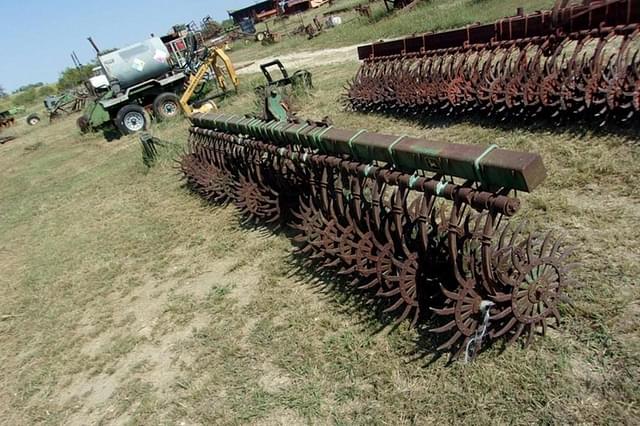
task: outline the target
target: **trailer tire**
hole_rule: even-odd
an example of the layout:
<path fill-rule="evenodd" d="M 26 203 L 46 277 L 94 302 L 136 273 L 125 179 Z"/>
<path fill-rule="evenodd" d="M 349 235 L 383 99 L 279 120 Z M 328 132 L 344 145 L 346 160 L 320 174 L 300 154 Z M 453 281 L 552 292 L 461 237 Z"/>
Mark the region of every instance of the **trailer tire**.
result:
<path fill-rule="evenodd" d="M 178 96 L 174 93 L 166 92 L 162 93 L 156 97 L 153 103 L 153 111 L 156 118 L 160 121 L 178 116 L 181 112 L 181 108 L 180 103 Z"/>
<path fill-rule="evenodd" d="M 134 104 L 130 104 L 122 107 L 118 112 L 116 116 L 115 123 L 116 127 L 125 135 L 136 133 L 148 129 L 150 121 L 148 114 L 142 106 Z"/>
<path fill-rule="evenodd" d="M 37 125 L 41 120 L 39 116 L 35 113 L 28 116 L 27 115 L 26 121 L 28 125 L 33 126 Z"/>

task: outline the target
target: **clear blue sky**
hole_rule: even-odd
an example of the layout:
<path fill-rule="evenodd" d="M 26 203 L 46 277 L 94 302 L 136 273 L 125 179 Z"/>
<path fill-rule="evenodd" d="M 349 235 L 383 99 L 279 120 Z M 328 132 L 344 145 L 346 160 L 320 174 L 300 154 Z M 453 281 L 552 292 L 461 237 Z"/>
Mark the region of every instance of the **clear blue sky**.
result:
<path fill-rule="evenodd" d="M 253 4 L 252 0 L 8 0 L 0 4 L 0 31 L 2 42 L 2 57 L 0 61 L 0 85 L 10 92 L 23 85 L 38 82 L 55 82 L 63 69 L 73 65 L 70 56 L 72 51 L 76 52 L 82 63 L 87 63 L 96 56 L 86 38 L 91 35 L 101 49 L 124 46 L 147 38 L 150 33 L 165 34 L 173 24 L 186 23 L 210 15 L 217 20 L 228 19 L 227 11 Z"/>

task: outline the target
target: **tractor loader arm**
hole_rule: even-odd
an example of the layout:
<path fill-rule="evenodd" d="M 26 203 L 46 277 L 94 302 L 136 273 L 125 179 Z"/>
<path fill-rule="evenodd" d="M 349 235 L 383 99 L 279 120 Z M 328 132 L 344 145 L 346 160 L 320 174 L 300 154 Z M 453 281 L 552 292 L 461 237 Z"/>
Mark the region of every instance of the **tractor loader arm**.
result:
<path fill-rule="evenodd" d="M 181 106 L 186 116 L 190 117 L 197 112 L 207 112 L 213 109 L 217 109 L 217 106 L 211 101 L 207 102 L 198 108 L 194 108 L 189 102 L 195 91 L 198 86 L 204 78 L 209 70 L 213 70 L 218 87 L 224 92 L 228 91 L 227 83 L 225 79 L 225 69 L 230 79 L 235 91 L 237 91 L 239 84 L 239 80 L 231 59 L 228 56 L 222 49 L 214 48 L 210 52 L 205 60 L 198 69 L 196 73 L 190 76 L 187 88 L 180 99 Z"/>

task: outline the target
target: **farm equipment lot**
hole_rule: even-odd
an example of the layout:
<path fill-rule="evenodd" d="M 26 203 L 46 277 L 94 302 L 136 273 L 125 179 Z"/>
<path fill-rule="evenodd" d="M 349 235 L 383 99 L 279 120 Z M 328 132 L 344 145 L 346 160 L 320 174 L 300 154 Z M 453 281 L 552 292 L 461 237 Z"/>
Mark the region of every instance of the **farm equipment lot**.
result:
<path fill-rule="evenodd" d="M 284 36 L 280 42 L 265 45 L 260 43 L 238 41 L 234 45 L 234 50 L 231 55 L 234 62 L 239 63 L 256 60 L 256 57 L 279 56 L 286 52 L 303 51 L 315 51 L 323 49 L 343 47 L 358 44 L 365 44 L 375 40 L 396 38 L 411 33 L 427 32 L 463 26 L 471 22 L 487 22 L 515 13 L 517 7 L 524 6 L 527 12 L 552 7 L 554 0 L 527 0 L 479 1 L 458 0 L 454 1 L 425 1 L 420 3 L 409 12 L 400 10 L 391 15 L 387 15 L 382 0 L 371 3 L 372 13 L 371 19 L 360 15 L 354 11 L 336 13 L 344 19 L 342 24 L 328 30 L 309 40 L 306 36 Z M 286 32 L 302 22 L 309 24 L 315 16 L 321 17 L 325 14 L 330 15 L 332 11 L 367 3 L 367 0 L 342 0 L 326 8 L 313 9 L 291 17 L 283 22 L 271 22 L 268 27 L 275 32 Z M 266 30 L 265 23 L 255 25 L 258 32 Z"/>
<path fill-rule="evenodd" d="M 639 128 L 607 128 L 599 132 L 580 123 L 555 129 L 549 124 L 498 123 L 481 117 L 405 119 L 344 111 L 344 87 L 360 67 L 356 59 L 340 62 L 352 49 L 338 50 L 336 61 L 287 55 L 292 52 L 353 45 L 357 42 L 496 19 L 524 5 L 528 11 L 552 5 L 552 0 L 462 1 L 428 3 L 368 25 L 344 24 L 309 41 L 300 37 L 269 46 L 253 45 L 232 52 L 233 60 L 256 62 L 244 70 L 238 95 L 222 100 L 221 112 L 240 115 L 259 112 L 254 87 L 264 83 L 257 56 L 281 57 L 292 72 L 300 67 L 311 68 L 315 90 L 293 103 L 300 117 L 318 119 L 329 115 L 335 126 L 423 138 L 540 153 L 549 175 L 535 194 L 517 194 L 523 201 L 522 215 L 535 227 L 558 231 L 575 247 L 580 267 L 573 274 L 580 287 L 567 290 L 574 304 L 562 303 L 563 326 L 535 339 L 530 347 L 493 345 L 470 364 L 437 356 L 428 321 L 415 331 L 406 321 L 399 325 L 337 277 L 302 265 L 303 258 L 296 257 L 287 230 L 247 225 L 234 206 L 221 207 L 206 203 L 182 186 L 174 159 L 187 142 L 189 123 L 176 117 L 153 125 L 151 134 L 176 146 L 161 152 L 154 168 L 144 167 L 137 134 L 106 143 L 101 133 L 80 134 L 75 125 L 76 115 L 64 116 L 49 125 L 29 126 L 22 119 L 0 136 L 18 136 L 0 147 L 0 424 L 9 424 L 449 424 L 639 424 L 640 418 L 640 198 L 636 187 L 640 169 Z"/>
<path fill-rule="evenodd" d="M 447 366 L 444 357 L 432 363 L 433 345 L 404 322 L 397 330 L 332 277 L 323 277 L 299 266 L 285 233 L 242 225 L 234 207 L 208 206 L 182 188 L 172 162 L 166 159 L 148 171 L 142 164 L 137 136 L 106 144 L 98 135 L 77 135 L 72 117 L 35 129 L 19 123 L 20 138 L 0 148 L 0 224 L 1 282 L 0 343 L 1 366 L 0 415 L 1 423 L 175 423 L 196 424 L 221 423 L 292 424 L 327 422 L 346 423 L 439 423 L 443 422 L 510 423 L 634 422 L 638 420 L 639 324 L 640 225 L 638 196 L 632 188 L 640 170 L 638 148 L 624 136 L 600 136 L 572 129 L 558 133 L 534 129 L 516 130 L 472 123 L 428 123 L 423 129 L 408 121 L 343 112 L 338 105 L 342 82 L 354 74 L 357 64 L 313 68 L 316 91 L 311 102 L 303 102 L 301 117 L 332 116 L 337 125 L 436 138 L 452 142 L 488 144 L 541 152 L 551 176 L 536 195 L 524 195 L 526 212 L 534 224 L 544 218 L 577 245 L 584 265 L 575 273 L 583 287 L 570 292 L 576 306 L 565 306 L 565 326 L 526 350 L 493 348 L 470 366 L 460 362 Z M 249 88 L 261 78 L 247 76 L 240 95 L 224 106 L 226 112 L 240 114 L 252 109 L 254 96 Z M 180 120 L 158 124 L 153 133 L 162 139 L 186 142 L 188 124 Z"/>

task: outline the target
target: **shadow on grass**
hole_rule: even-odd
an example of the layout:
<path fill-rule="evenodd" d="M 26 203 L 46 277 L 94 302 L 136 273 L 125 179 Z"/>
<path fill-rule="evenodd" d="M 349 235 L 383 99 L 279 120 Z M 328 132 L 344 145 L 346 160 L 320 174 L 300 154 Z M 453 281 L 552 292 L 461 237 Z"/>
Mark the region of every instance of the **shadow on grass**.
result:
<path fill-rule="evenodd" d="M 365 280 L 355 279 L 356 274 L 339 274 L 337 267 L 329 267 L 322 264 L 326 259 L 321 257 L 314 259 L 297 249 L 289 255 L 288 264 L 294 266 L 286 276 L 291 279 L 312 288 L 327 301 L 336 307 L 338 311 L 348 316 L 360 318 L 356 323 L 375 335 L 387 330 L 394 331 L 404 323 L 412 320 L 413 312 L 407 319 L 400 321 L 400 317 L 405 305 L 393 310 L 389 309 L 398 298 L 376 297 L 375 291 L 359 288 L 366 284 Z M 451 349 L 439 349 L 446 342 L 453 336 L 454 332 L 436 334 L 431 330 L 451 321 L 450 317 L 441 317 L 433 313 L 430 307 L 442 307 L 445 298 L 438 288 L 434 290 L 432 283 L 429 289 L 426 284 L 417 289 L 418 295 L 419 316 L 415 324 L 415 336 L 412 349 L 405 354 L 408 358 L 408 362 L 421 362 L 427 360 L 423 367 L 430 366 L 445 356 L 449 356 L 447 365 L 451 365 L 463 352 L 457 340 Z M 278 222 L 270 224 L 256 221 L 245 217 L 238 211 L 238 225 L 241 232 L 251 232 L 251 238 L 255 238 L 258 230 L 258 238 L 266 239 L 274 234 L 285 235 L 290 241 L 299 233 L 290 226 L 293 217 L 288 213 Z M 448 287 L 448 283 L 454 283 L 452 288 L 458 288 L 455 279 L 448 271 L 439 271 L 430 279 L 435 283 L 442 283 Z M 203 206 L 213 206 L 224 207 L 232 203 L 228 201 L 224 203 L 216 203 L 207 200 L 185 182 L 181 187 L 202 199 Z M 496 341 L 484 342 L 480 352 L 484 352 L 496 346 Z M 291 208 L 282 208 L 283 212 L 290 212 Z M 181 178 L 183 173 L 178 172 Z"/>
<path fill-rule="evenodd" d="M 294 266 L 286 276 L 302 285 L 310 287 L 326 301 L 333 305 L 339 312 L 347 316 L 358 318 L 357 324 L 368 330 L 374 335 L 385 332 L 394 332 L 405 323 L 411 322 L 412 313 L 406 320 L 399 321 L 404 305 L 396 310 L 388 311 L 397 298 L 376 297 L 375 291 L 358 288 L 368 283 L 363 279 L 355 280 L 356 274 L 340 274 L 337 267 L 326 267 L 322 265 L 324 258 L 313 259 L 297 250 L 289 255 L 288 264 Z M 430 366 L 445 356 L 449 357 L 446 365 L 450 365 L 457 359 L 450 356 L 460 347 L 454 345 L 454 349 L 439 350 L 439 346 L 447 341 L 454 333 L 437 334 L 429 331 L 444 324 L 452 318 L 443 319 L 434 314 L 430 308 L 442 306 L 444 298 L 439 289 L 417 294 L 420 314 L 414 328 L 416 332 L 412 347 L 405 355 L 409 362 L 422 362 L 426 360 L 425 367 Z M 259 231 L 258 238 L 267 238 L 274 234 L 285 235 L 290 241 L 299 233 L 289 226 L 289 217 L 277 224 L 267 224 L 246 219 L 238 212 L 239 226 L 242 231 L 251 232 L 254 239 L 256 230 Z M 481 350 L 482 353 L 493 346 L 493 342 L 485 342 Z M 185 190 L 191 190 L 185 186 Z"/>
<path fill-rule="evenodd" d="M 302 284 L 310 286 L 327 301 L 335 306 L 338 311 L 345 315 L 360 319 L 355 323 L 367 330 L 374 330 L 370 333 L 374 335 L 385 332 L 394 332 L 405 323 L 410 323 L 409 319 L 399 322 L 399 315 L 386 310 L 392 305 L 386 298 L 376 297 L 374 292 L 358 289 L 365 282 L 356 282 L 350 279 L 336 275 L 336 269 L 320 269 L 317 263 L 310 263 L 309 259 L 299 254 L 292 254 L 290 263 L 296 265 L 289 275 Z M 438 346 L 442 344 L 444 340 L 429 330 L 443 324 L 430 315 L 430 310 L 426 302 L 420 301 L 420 307 L 421 313 L 415 328 L 416 334 L 411 350 L 405 354 L 411 362 L 417 362 L 428 358 L 426 365 L 430 365 L 447 355 L 447 351 L 438 350 Z"/>
<path fill-rule="evenodd" d="M 103 136 L 106 141 L 108 142 L 112 142 L 121 139 L 124 135 L 114 127 L 105 127 L 102 131 Z"/>
<path fill-rule="evenodd" d="M 640 122 L 632 119 L 625 121 L 611 114 L 599 117 L 589 117 L 582 115 L 576 115 L 572 116 L 559 114 L 555 117 L 549 113 L 540 113 L 536 115 L 504 116 L 488 111 L 458 112 L 450 112 L 446 110 L 429 112 L 408 112 L 386 109 L 368 111 L 352 110 L 354 112 L 360 112 L 383 116 L 389 116 L 398 119 L 413 121 L 426 128 L 445 128 L 460 124 L 468 123 L 487 129 L 498 129 L 504 131 L 521 131 L 533 133 L 551 133 L 561 135 L 570 135 L 576 137 L 601 137 L 613 135 L 622 138 L 623 142 L 632 145 L 636 145 L 640 136 Z"/>

